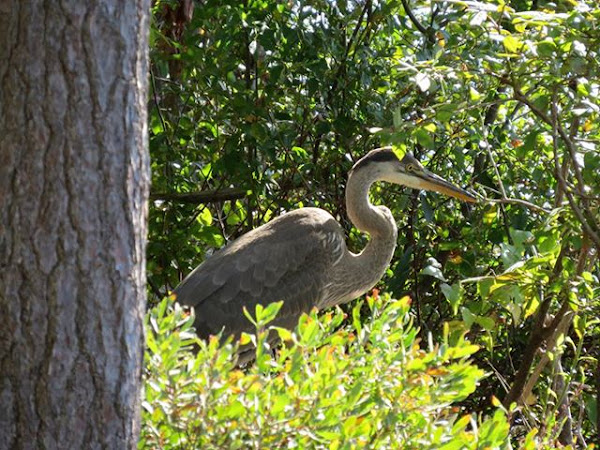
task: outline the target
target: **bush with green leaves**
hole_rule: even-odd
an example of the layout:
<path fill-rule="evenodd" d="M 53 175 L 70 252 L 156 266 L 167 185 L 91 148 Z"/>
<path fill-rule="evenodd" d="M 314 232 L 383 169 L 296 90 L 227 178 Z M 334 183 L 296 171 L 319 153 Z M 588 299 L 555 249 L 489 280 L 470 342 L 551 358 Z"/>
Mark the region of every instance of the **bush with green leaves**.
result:
<path fill-rule="evenodd" d="M 454 406 L 476 390 L 484 372 L 470 362 L 468 357 L 479 349 L 467 341 L 462 333 L 454 333 L 446 326 L 443 344 L 420 345 L 409 309 L 409 297 L 397 301 L 384 297 L 371 297 L 366 300 L 371 314 L 361 324 L 360 315 L 361 301 L 353 309 L 349 324 L 344 326 L 344 313 L 338 308 L 318 317 L 315 311 L 302 317 L 294 332 L 269 326 L 281 304 L 257 308 L 253 319 L 257 327 L 256 335 L 243 335 L 240 341 L 254 340 L 257 346 L 257 358 L 254 364 L 244 369 L 236 368 L 235 344 L 230 339 L 222 345 L 217 337 L 207 342 L 198 340 L 193 331 L 193 315 L 166 298 L 149 313 L 147 323 L 147 346 L 141 448 L 412 448 L 416 447 L 442 449 L 507 447 L 508 424 L 504 412 L 499 408 L 489 417 L 479 417 Z M 269 347 L 267 337 L 270 332 L 278 333 L 283 345 L 276 351 Z"/>

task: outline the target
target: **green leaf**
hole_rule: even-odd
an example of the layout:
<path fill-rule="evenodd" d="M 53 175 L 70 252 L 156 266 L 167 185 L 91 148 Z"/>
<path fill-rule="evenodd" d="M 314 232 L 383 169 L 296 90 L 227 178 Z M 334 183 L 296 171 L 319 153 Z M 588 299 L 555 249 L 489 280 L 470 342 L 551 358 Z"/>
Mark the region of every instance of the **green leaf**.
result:
<path fill-rule="evenodd" d="M 464 344 L 459 347 L 452 347 L 448 349 L 447 348 L 446 357 L 450 359 L 460 359 L 471 355 L 475 353 L 480 350 L 480 346 L 471 344 Z"/>
<path fill-rule="evenodd" d="M 352 323 L 358 334 L 360 335 L 362 330 L 361 316 L 360 312 L 363 303 L 361 299 L 352 309 Z"/>
<path fill-rule="evenodd" d="M 435 148 L 434 140 L 431 134 L 423 127 L 419 127 L 414 130 L 413 134 L 417 140 L 418 143 L 427 148 Z"/>
<path fill-rule="evenodd" d="M 523 312 L 522 308 L 519 304 L 515 302 L 509 301 L 506 307 L 509 312 L 510 312 L 515 326 L 519 326 L 521 322 L 522 312 Z"/>
<path fill-rule="evenodd" d="M 518 153 L 519 157 L 525 157 L 526 154 L 536 149 L 537 145 L 537 139 L 541 131 L 536 129 L 528 134 L 523 141 L 523 145 L 517 148 Z"/>
<path fill-rule="evenodd" d="M 297 328 L 301 343 L 305 345 L 313 345 L 318 335 L 319 327 L 318 322 L 312 317 L 307 315 L 303 315 L 301 319 Z"/>
<path fill-rule="evenodd" d="M 524 49 L 525 45 L 523 42 L 513 35 L 507 35 L 509 36 L 505 36 L 503 40 L 503 44 L 507 51 L 513 53 L 518 53 L 522 51 Z"/>
<path fill-rule="evenodd" d="M 257 321 L 250 313 L 246 307 L 245 305 L 243 308 L 244 317 L 245 316 L 256 328 L 257 324 Z M 258 307 L 259 306 L 263 307 L 260 305 L 257 305 L 257 309 Z"/>
<path fill-rule="evenodd" d="M 477 316 L 476 319 L 477 323 L 483 328 L 488 331 L 492 331 L 494 330 L 496 325 L 494 320 L 490 317 L 481 316 Z"/>
<path fill-rule="evenodd" d="M 501 254 L 500 255 L 503 262 L 505 266 L 509 267 L 521 260 L 521 252 L 519 248 L 515 246 L 505 243 L 500 243 Z"/>
<path fill-rule="evenodd" d="M 438 279 L 442 281 L 446 281 L 446 280 L 441 270 L 441 266 L 439 262 L 432 258 L 428 259 L 429 264 L 421 271 L 420 275 L 426 275 L 431 276 Z"/>
<path fill-rule="evenodd" d="M 549 57 L 553 56 L 557 49 L 557 47 L 553 40 L 551 38 L 547 38 L 543 41 L 538 43 L 537 46 L 538 54 L 545 57 Z"/>
<path fill-rule="evenodd" d="M 490 225 L 497 221 L 498 213 L 498 209 L 497 204 L 493 204 L 487 207 L 486 208 L 483 217 L 483 223 L 486 225 Z"/>
<path fill-rule="evenodd" d="M 449 122 L 454 116 L 454 114 L 458 106 L 457 104 L 444 104 L 439 106 L 436 110 L 436 117 L 439 121 L 444 122 Z"/>
<path fill-rule="evenodd" d="M 472 328 L 471 327 L 476 321 L 476 315 L 475 315 L 466 307 L 461 307 L 461 312 L 463 321 L 464 321 L 468 328 Z"/>
<path fill-rule="evenodd" d="M 265 309 L 259 304 L 256 305 L 256 318 L 258 323 L 263 326 L 273 321 L 283 305 L 283 301 L 280 301 L 269 304 Z"/>
<path fill-rule="evenodd" d="M 536 107 L 541 110 L 546 111 L 548 110 L 550 103 L 550 96 L 545 94 L 541 94 L 534 97 L 533 101 Z"/>
<path fill-rule="evenodd" d="M 434 134 L 437 129 L 436 125 L 433 123 L 429 123 L 423 126 L 423 128 L 427 131 Z"/>
<path fill-rule="evenodd" d="M 455 283 L 451 286 L 446 283 L 442 283 L 440 286 L 442 292 L 451 305 L 455 316 L 458 312 L 458 308 L 462 300 L 462 291 L 460 283 Z"/>
<path fill-rule="evenodd" d="M 434 219 L 435 215 L 434 209 L 431 205 L 427 198 L 428 197 L 423 196 L 421 199 L 421 205 L 425 219 L 430 223 L 434 223 Z"/>
<path fill-rule="evenodd" d="M 586 322 L 585 317 L 580 315 L 575 315 L 574 319 L 573 320 L 573 327 L 577 335 L 580 340 L 583 339 L 584 333 L 585 335 Z"/>
<path fill-rule="evenodd" d="M 482 96 L 481 95 L 474 87 L 469 87 L 469 96 L 471 101 L 476 101 L 480 100 Z"/>
<path fill-rule="evenodd" d="M 590 422 L 590 423 L 594 424 L 598 424 L 598 413 L 599 415 L 598 406 L 598 401 L 596 397 L 590 396 L 586 399 L 585 405 L 585 409 Z"/>
<path fill-rule="evenodd" d="M 208 226 L 212 225 L 212 221 L 213 221 L 212 215 L 210 211 L 207 207 L 204 207 L 201 212 L 197 217 L 198 222 L 202 224 L 203 225 Z"/>

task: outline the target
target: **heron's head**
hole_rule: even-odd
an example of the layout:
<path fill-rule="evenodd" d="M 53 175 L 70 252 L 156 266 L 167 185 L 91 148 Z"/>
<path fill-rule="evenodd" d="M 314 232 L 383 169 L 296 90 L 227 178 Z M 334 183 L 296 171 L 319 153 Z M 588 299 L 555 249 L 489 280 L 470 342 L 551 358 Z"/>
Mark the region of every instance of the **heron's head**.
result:
<path fill-rule="evenodd" d="M 408 153 L 400 160 L 390 146 L 373 150 L 366 155 L 354 165 L 353 171 L 357 171 L 369 168 L 371 170 L 375 171 L 377 179 L 388 182 L 406 186 L 412 188 L 437 192 L 469 202 L 476 202 L 478 199 L 468 192 L 454 185 L 424 168 L 418 160 Z"/>

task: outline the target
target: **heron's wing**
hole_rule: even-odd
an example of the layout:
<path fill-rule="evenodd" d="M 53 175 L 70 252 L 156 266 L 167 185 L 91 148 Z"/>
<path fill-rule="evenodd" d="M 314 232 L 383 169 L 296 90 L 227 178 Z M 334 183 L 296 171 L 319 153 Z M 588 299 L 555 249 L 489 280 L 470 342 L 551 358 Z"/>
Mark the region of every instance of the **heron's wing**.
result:
<path fill-rule="evenodd" d="M 285 301 L 276 320 L 276 325 L 292 328 L 302 313 L 310 310 L 322 297 L 332 266 L 341 259 L 346 250 L 342 229 L 329 214 L 315 208 L 305 208 L 284 215 L 265 225 L 250 232 L 214 255 L 192 272 L 175 290 L 178 302 L 195 307 L 197 332 L 202 338 L 225 329 L 225 335 L 255 331 L 243 313 L 244 306 L 253 314 L 257 303 L 265 305 L 280 300 Z"/>

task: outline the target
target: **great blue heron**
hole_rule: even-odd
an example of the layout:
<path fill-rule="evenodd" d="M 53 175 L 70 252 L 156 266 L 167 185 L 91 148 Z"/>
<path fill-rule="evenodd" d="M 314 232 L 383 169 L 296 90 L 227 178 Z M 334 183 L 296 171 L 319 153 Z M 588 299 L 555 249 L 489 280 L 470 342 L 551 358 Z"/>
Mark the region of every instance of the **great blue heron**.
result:
<path fill-rule="evenodd" d="M 253 332 L 254 328 L 241 311 L 245 305 L 252 314 L 257 303 L 265 305 L 283 299 L 283 304 L 273 325 L 293 329 L 301 315 L 315 307 L 322 309 L 347 302 L 367 292 L 381 279 L 394 254 L 397 238 L 397 227 L 390 210 L 384 206 L 374 206 L 369 201 L 368 192 L 373 182 L 382 181 L 403 185 L 411 188 L 435 191 L 469 202 L 476 202 L 475 197 L 425 169 L 412 155 L 406 154 L 401 161 L 390 147 L 374 149 L 356 163 L 349 174 L 346 190 L 346 205 L 349 218 L 358 229 L 370 235 L 370 240 L 362 252 L 355 254 L 346 249 L 344 230 L 329 213 L 319 208 L 307 207 L 289 212 L 249 232 L 210 257 L 187 276 L 174 291 L 178 303 L 195 307 L 195 325 L 198 335 L 203 338 L 223 332 L 224 336 L 231 335 L 239 336 L 243 332 Z M 240 360 L 248 360 L 254 349 L 241 349 Z"/>

